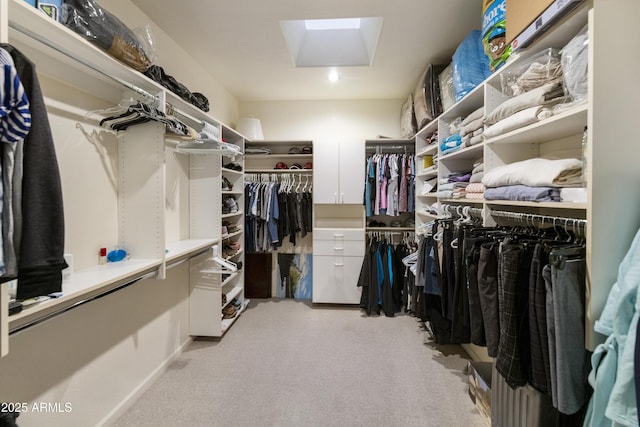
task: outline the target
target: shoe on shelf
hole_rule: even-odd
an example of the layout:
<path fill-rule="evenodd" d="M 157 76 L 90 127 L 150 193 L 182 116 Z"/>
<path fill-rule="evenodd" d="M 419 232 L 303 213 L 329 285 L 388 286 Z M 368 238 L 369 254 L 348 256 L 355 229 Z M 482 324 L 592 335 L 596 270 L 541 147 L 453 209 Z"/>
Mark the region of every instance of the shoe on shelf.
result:
<path fill-rule="evenodd" d="M 224 199 L 223 208 L 223 213 L 237 213 L 238 211 L 238 206 L 236 200 L 232 197 L 228 197 Z M 224 212 L 226 206 L 228 212 Z"/>
<path fill-rule="evenodd" d="M 236 163 L 235 163 L 232 162 L 222 166 L 224 167 L 224 168 L 238 171 L 242 171 L 242 166 Z"/>
<path fill-rule="evenodd" d="M 232 185 L 227 178 L 223 176 L 222 179 L 222 191 L 229 191 L 232 189 Z"/>
<path fill-rule="evenodd" d="M 235 317 L 237 310 L 233 305 L 228 305 L 222 309 L 223 319 L 229 319 Z"/>
<path fill-rule="evenodd" d="M 221 228 L 221 237 L 224 238 L 228 236 L 229 232 L 228 233 L 228 228 L 224 225 L 222 225 Z"/>
<path fill-rule="evenodd" d="M 222 304 L 223 308 L 224 306 L 227 302 L 227 298 L 226 294 L 222 294 Z"/>

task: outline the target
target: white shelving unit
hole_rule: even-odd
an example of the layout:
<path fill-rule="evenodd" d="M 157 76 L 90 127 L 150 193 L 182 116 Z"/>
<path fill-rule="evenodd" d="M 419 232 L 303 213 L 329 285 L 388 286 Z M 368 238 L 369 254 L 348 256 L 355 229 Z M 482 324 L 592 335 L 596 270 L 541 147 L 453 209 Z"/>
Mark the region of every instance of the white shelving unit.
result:
<path fill-rule="evenodd" d="M 487 140 L 478 145 L 445 155 L 440 155 L 438 161 L 438 177 L 445 177 L 451 172 L 467 169 L 475 159 L 483 157 L 486 172 L 501 165 L 559 151 L 580 151 L 584 127 L 588 128 L 589 148 L 588 152 L 587 203 L 549 202 L 542 203 L 463 199 L 438 199 L 420 195 L 420 184 L 434 176 L 432 171 L 418 167 L 416 227 L 435 218 L 424 207 L 436 201 L 440 204 L 465 205 L 484 209 L 485 225 L 494 225 L 491 210 L 522 212 L 587 220 L 586 347 L 591 350 L 604 339 L 593 331 L 593 324 L 599 317 L 611 287 L 615 281 L 618 268 L 640 223 L 640 206 L 636 191 L 631 197 L 624 191 L 616 191 L 622 180 L 626 188 L 636 188 L 640 182 L 640 175 L 633 156 L 627 155 L 638 150 L 633 139 L 627 136 L 635 133 L 635 106 L 640 98 L 640 84 L 631 71 L 640 68 L 638 57 L 614 55 L 607 47 L 621 36 L 611 34 L 610 28 L 623 29 L 625 44 L 629 49 L 638 34 L 636 18 L 640 12 L 640 6 L 632 1 L 624 1 L 612 8 L 602 0 L 587 1 L 563 18 L 526 50 L 519 50 L 520 57 L 491 76 L 466 96 L 416 134 L 416 156 L 433 155 L 439 147 L 426 146 L 425 140 L 437 130 L 441 141 L 448 135 L 448 124 L 457 117 L 464 117 L 483 105 L 487 113 L 506 99 L 500 91 L 500 75 L 526 57 L 551 47 L 560 49 L 587 24 L 589 31 L 589 101 L 561 111 L 550 118 Z"/>
<path fill-rule="evenodd" d="M 147 277 L 164 279 L 168 269 L 221 243 L 221 174 L 230 175 L 237 184 L 237 196 L 242 199 L 242 171 L 221 169 L 221 155 L 182 154 L 176 151 L 174 142 L 167 141 L 164 126 L 154 122 L 133 126 L 115 135 L 99 127 L 94 117 L 87 112 L 116 106 L 124 97 L 135 96 L 142 101 L 155 103 L 162 112 L 168 103 L 179 113 L 179 118 L 195 128 L 205 122 L 221 130 L 224 140 L 244 147 L 244 137 L 231 128 L 140 73 L 126 66 L 69 29 L 21 0 L 0 0 L 0 41 L 9 43 L 35 63 L 40 76 L 76 91 L 82 91 L 87 99 L 80 105 L 67 105 L 45 96 L 47 106 L 77 120 L 77 129 L 65 130 L 66 134 L 88 146 L 89 141 L 97 147 L 92 155 L 103 157 L 104 170 L 92 171 L 94 175 L 76 177 L 85 187 L 98 183 L 115 194 L 111 202 L 108 194 L 97 196 L 95 203 L 104 207 L 99 216 L 83 218 L 95 232 L 82 234 L 82 238 L 67 239 L 69 246 L 64 251 L 79 255 L 71 280 L 63 282 L 63 296 L 26 308 L 19 314 L 0 317 L 2 328 L 7 334 L 24 328 L 104 294 Z M 90 260 L 81 254 L 95 253 L 97 248 L 105 246 L 105 239 L 110 244 L 125 249 L 131 256 L 125 261 L 99 266 L 97 254 Z M 70 179 L 63 191 L 67 198 L 65 212 L 86 205 L 88 201 L 79 198 L 78 184 Z M 178 188 L 186 189 L 188 203 L 166 206 Z M 233 281 L 233 289 L 240 289 L 236 296 L 242 298 L 244 274 L 238 273 Z M 66 222 L 67 234 L 75 238 L 79 224 Z M 2 354 L 6 353 L 6 337 L 2 337 Z M 241 231 L 229 238 L 243 240 Z M 75 169 L 71 161 L 65 158 L 64 165 Z M 61 169 L 61 173 L 73 176 L 70 171 Z M 108 137 L 116 143 L 111 147 Z"/>

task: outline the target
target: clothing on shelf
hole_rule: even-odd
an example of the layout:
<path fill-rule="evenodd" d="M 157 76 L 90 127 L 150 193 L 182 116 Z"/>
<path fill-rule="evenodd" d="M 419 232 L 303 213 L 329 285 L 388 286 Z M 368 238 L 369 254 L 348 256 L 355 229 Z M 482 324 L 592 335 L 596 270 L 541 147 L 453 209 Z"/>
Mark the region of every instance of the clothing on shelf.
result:
<path fill-rule="evenodd" d="M 248 252 L 263 252 L 275 250 L 283 245 L 284 240 L 287 236 L 291 244 L 296 245 L 298 236 L 303 237 L 312 232 L 312 209 L 313 205 L 311 189 L 307 181 L 302 188 L 303 181 L 300 176 L 297 184 L 293 178 L 281 177 L 282 181 L 278 182 L 278 178 L 271 179 L 264 176 L 260 182 L 253 182 L 249 179 L 245 182 L 246 234 L 246 247 Z"/>
<path fill-rule="evenodd" d="M 373 154 L 366 159 L 366 169 L 364 202 L 366 209 L 366 217 L 378 215 L 398 216 L 407 212 L 414 212 L 415 208 L 414 194 L 415 176 L 415 156 L 411 154 Z"/>

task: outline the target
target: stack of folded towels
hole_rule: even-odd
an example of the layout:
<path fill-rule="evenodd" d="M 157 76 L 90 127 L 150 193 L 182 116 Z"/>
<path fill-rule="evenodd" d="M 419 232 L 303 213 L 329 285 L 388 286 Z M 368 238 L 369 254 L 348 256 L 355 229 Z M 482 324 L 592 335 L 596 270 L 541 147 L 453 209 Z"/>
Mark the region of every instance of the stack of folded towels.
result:
<path fill-rule="evenodd" d="M 460 134 L 463 146 L 468 147 L 482 142 L 483 138 L 482 138 L 484 127 L 484 107 L 480 107 L 469 115 L 462 121 L 460 129 Z"/>

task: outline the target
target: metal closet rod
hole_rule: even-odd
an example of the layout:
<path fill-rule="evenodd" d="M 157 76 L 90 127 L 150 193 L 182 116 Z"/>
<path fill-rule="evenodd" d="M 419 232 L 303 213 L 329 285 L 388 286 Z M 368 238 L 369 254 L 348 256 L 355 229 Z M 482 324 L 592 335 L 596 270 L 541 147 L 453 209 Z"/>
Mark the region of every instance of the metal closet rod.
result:
<path fill-rule="evenodd" d="M 150 93 L 145 90 L 138 87 L 131 83 L 109 74 L 91 65 L 64 48 L 36 33 L 20 25 L 10 21 L 9 26 L 19 32 L 55 50 L 73 60 L 93 70 L 123 86 L 153 101 L 158 105 L 159 99 L 157 96 Z"/>
<path fill-rule="evenodd" d="M 556 225 L 562 225 L 566 223 L 572 226 L 586 227 L 587 223 L 587 220 L 573 218 L 549 216 L 536 214 L 505 211 L 490 211 L 490 215 L 505 218 L 520 220 L 526 220 L 539 221 L 543 223 L 550 223 Z"/>

